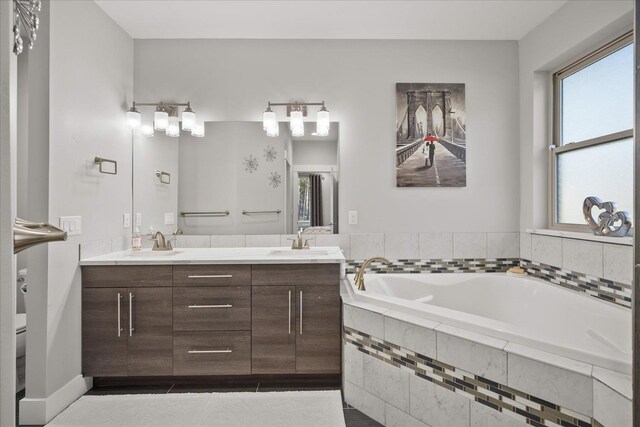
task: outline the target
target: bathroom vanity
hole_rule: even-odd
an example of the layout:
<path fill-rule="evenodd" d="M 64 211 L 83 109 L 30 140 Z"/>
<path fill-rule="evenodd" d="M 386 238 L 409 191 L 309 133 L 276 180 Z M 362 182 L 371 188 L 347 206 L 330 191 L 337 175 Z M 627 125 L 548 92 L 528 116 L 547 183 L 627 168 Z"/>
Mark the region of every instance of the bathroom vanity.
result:
<path fill-rule="evenodd" d="M 339 286 L 345 259 L 338 248 L 319 248 L 303 251 L 280 248 L 236 248 L 230 249 L 177 249 L 167 254 L 122 252 L 82 260 L 82 323 L 83 375 L 97 377 L 162 377 L 286 375 L 310 374 L 339 375 L 341 368 L 341 306 Z"/>

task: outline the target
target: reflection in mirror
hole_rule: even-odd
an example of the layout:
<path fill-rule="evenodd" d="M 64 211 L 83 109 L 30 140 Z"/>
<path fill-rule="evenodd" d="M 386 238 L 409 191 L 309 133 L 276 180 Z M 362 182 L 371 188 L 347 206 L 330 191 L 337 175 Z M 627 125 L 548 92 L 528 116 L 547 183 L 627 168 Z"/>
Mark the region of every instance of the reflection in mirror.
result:
<path fill-rule="evenodd" d="M 160 133 L 151 138 L 139 135 L 134 138 L 134 225 L 139 224 L 141 233 L 148 233 L 150 228 L 172 234 L 178 227 L 186 234 L 289 234 L 301 229 L 308 233 L 337 233 L 338 163 L 338 123 L 332 123 L 330 135 L 322 137 L 315 135 L 315 122 L 305 122 L 305 137 L 292 137 L 288 129 L 289 123 L 280 123 L 280 137 L 267 137 L 260 122 L 205 122 L 205 137 L 197 138 L 183 132 L 179 138 L 172 138 Z M 171 175 L 170 182 L 163 176 L 163 184 L 157 175 L 159 171 Z"/>

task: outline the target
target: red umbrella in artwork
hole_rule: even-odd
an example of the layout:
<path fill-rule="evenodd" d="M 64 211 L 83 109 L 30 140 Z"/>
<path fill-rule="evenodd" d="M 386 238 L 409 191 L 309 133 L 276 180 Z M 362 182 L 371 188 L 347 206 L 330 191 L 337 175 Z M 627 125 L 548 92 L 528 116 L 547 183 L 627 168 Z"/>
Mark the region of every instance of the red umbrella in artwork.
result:
<path fill-rule="evenodd" d="M 431 134 L 430 134 L 426 137 L 425 137 L 424 141 L 429 142 L 434 142 L 438 141 L 438 138 L 435 136 Z"/>

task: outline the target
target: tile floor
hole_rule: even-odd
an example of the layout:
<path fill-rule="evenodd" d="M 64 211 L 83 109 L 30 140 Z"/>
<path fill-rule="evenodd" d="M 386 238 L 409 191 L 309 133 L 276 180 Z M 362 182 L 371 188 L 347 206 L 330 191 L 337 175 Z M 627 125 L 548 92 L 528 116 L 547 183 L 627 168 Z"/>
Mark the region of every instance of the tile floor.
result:
<path fill-rule="evenodd" d="M 174 385 L 134 387 L 132 386 L 108 386 L 96 387 L 88 391 L 86 395 L 134 394 L 176 393 L 219 392 L 258 392 L 281 391 L 325 390 L 336 389 L 332 387 L 287 387 L 283 385 L 277 385 L 256 383 L 255 387 L 251 386 L 222 388 L 217 388 L 195 385 Z M 346 423 L 346 427 L 377 427 L 382 425 L 344 402 L 344 415 Z M 21 427 L 27 427 L 18 425 L 18 403 L 20 399 L 24 397 L 24 390 L 16 395 L 16 426 Z"/>

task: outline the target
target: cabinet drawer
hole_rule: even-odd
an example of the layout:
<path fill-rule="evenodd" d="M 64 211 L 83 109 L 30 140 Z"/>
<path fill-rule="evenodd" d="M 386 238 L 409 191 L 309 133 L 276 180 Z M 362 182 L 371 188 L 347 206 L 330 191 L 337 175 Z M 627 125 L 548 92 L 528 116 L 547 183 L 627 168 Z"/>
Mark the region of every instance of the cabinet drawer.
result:
<path fill-rule="evenodd" d="M 173 375 L 242 375 L 251 373 L 251 332 L 232 332 L 175 332 L 173 350 Z"/>
<path fill-rule="evenodd" d="M 159 265 L 157 266 L 87 266 L 82 268 L 82 287 L 87 288 L 143 287 L 151 286 L 155 287 L 162 286 L 172 287 L 172 266 L 168 265 Z"/>
<path fill-rule="evenodd" d="M 247 285 L 251 284 L 251 265 L 190 265 L 188 266 L 174 266 L 173 271 L 173 282 L 174 286 L 224 286 Z"/>
<path fill-rule="evenodd" d="M 286 265 L 252 265 L 252 285 L 291 285 L 295 286 L 316 285 L 331 285 L 338 286 L 340 278 L 340 264 L 290 264 Z"/>
<path fill-rule="evenodd" d="M 192 287 L 174 288 L 173 299 L 173 331 L 181 331 L 251 330 L 251 286 L 209 287 L 203 287 Z"/>

